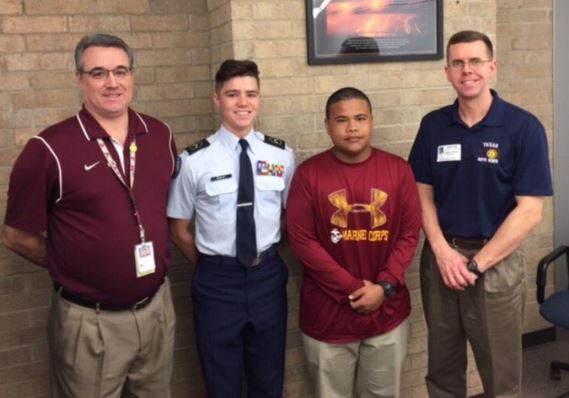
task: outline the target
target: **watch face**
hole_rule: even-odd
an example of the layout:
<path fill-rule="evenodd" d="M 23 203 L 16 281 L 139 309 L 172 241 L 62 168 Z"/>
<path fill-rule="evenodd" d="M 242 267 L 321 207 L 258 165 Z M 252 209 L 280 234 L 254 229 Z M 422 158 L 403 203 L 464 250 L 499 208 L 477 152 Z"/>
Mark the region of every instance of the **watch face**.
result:
<path fill-rule="evenodd" d="M 467 264 L 467 270 L 475 274 L 480 277 L 483 273 L 479 270 L 477 263 L 473 260 L 470 260 Z"/>
<path fill-rule="evenodd" d="M 394 286 L 391 284 L 387 282 L 380 282 L 379 284 L 383 287 L 385 296 L 389 298 L 392 297 L 396 294 L 396 290 Z"/>

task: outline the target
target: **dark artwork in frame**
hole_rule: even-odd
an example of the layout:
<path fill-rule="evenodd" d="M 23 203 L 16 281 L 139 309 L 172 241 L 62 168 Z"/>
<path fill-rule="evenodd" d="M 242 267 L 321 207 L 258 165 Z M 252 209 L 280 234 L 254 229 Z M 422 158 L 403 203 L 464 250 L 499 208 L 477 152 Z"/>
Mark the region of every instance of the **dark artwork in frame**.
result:
<path fill-rule="evenodd" d="M 306 13 L 308 60 L 309 65 L 405 61 L 430 60 L 442 59 L 443 55 L 442 43 L 443 29 L 443 0 L 306 0 Z"/>

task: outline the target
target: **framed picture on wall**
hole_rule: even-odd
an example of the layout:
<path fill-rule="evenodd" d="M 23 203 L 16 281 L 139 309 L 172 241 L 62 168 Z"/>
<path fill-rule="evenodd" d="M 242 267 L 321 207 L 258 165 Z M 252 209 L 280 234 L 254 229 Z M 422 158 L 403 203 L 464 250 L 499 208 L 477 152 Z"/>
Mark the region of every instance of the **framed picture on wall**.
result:
<path fill-rule="evenodd" d="M 443 37 L 443 0 L 306 0 L 308 61 L 310 65 L 396 61 L 408 61 L 441 59 L 443 55 L 442 43 Z"/>

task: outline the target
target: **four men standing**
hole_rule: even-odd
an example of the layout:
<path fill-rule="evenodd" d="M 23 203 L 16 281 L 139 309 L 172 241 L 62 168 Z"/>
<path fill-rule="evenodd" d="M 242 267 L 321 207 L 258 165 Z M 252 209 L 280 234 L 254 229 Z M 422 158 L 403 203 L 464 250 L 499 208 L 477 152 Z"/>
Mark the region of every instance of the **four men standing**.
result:
<path fill-rule="evenodd" d="M 192 285 L 196 340 L 209 397 L 240 397 L 244 374 L 249 397 L 282 397 L 287 308 L 286 293 L 287 270 L 276 249 L 281 236 L 281 219 L 295 167 L 292 150 L 282 141 L 254 130 L 260 99 L 259 72 L 254 62 L 226 60 L 217 71 L 214 100 L 222 120 L 216 134 L 188 147 L 178 160 L 178 174 L 167 191 L 175 171 L 175 143 L 166 124 L 128 108 L 133 96 L 133 51 L 119 37 L 98 34 L 82 38 L 75 51 L 77 80 L 84 96 L 83 109 L 74 117 L 58 123 L 29 141 L 13 168 L 2 240 L 8 248 L 48 269 L 55 285 L 49 324 L 52 396 L 120 396 L 122 390 L 139 397 L 169 396 L 175 320 L 168 281 L 167 214 L 171 239 L 196 267 Z M 321 397 L 368 396 L 398 396 L 400 371 L 405 352 L 410 298 L 403 278 L 417 245 L 421 211 L 426 240 L 421 258 L 421 290 L 429 334 L 428 391 L 432 397 L 466 397 L 466 339 L 472 345 L 486 394 L 495 397 L 520 397 L 522 316 L 525 267 L 519 246 L 541 219 L 544 197 L 552 194 L 545 131 L 535 116 L 504 101 L 488 85 L 496 70 L 491 41 L 482 32 L 464 31 L 452 36 L 447 47 L 446 76 L 458 95 L 454 104 L 424 116 L 409 158 L 417 183 L 405 161 L 369 146 L 373 126 L 370 99 L 354 87 L 338 90 L 327 101 L 325 123 L 334 148 L 304 162 L 294 178 L 287 216 L 292 247 L 305 267 L 300 315 L 306 354 L 317 393 Z"/>

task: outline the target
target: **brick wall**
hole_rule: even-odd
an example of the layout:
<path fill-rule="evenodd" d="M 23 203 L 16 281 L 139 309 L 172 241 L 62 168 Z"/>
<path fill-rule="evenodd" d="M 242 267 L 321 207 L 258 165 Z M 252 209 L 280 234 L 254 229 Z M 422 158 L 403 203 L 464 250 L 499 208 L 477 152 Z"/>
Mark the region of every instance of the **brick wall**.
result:
<path fill-rule="evenodd" d="M 498 69 L 499 80 L 497 88 L 504 98 L 534 113 L 545 126 L 550 146 L 550 155 L 552 154 L 553 120 L 553 0 L 498 0 L 497 25 L 498 46 L 497 56 L 499 64 Z M 539 316 L 535 282 L 538 260 L 553 249 L 553 200 L 549 199 L 546 203 L 543 221 L 530 238 L 524 244 L 528 268 L 527 299 L 524 321 L 526 332 L 536 331 L 551 326 Z M 552 288 L 554 283 L 549 283 L 548 287 Z"/>
<path fill-rule="evenodd" d="M 348 84 L 365 90 L 372 100 L 375 126 L 373 144 L 406 157 L 422 116 L 429 111 L 451 102 L 455 98 L 443 73 L 443 61 L 321 66 L 308 66 L 306 62 L 305 1 L 299 0 L 122 0 L 0 0 L 0 211 L 4 213 L 8 178 L 13 162 L 26 140 L 46 126 L 75 113 L 79 104 L 79 96 L 74 85 L 72 49 L 83 34 L 101 31 L 118 34 L 134 47 L 137 57 L 135 109 L 164 119 L 172 126 L 180 149 L 215 130 L 218 119 L 209 100 L 213 86 L 211 76 L 221 61 L 229 57 L 255 59 L 261 68 L 263 101 L 258 126 L 260 130 L 283 138 L 296 150 L 299 161 L 330 146 L 323 124 L 324 101 L 332 91 Z M 551 80 L 552 2 L 535 0 L 445 0 L 444 39 L 459 29 L 477 29 L 489 33 L 497 45 L 499 64 L 497 87 L 501 94 L 537 114 L 552 134 Z M 47 371 L 45 328 L 51 285 L 47 274 L 0 247 L 0 397 L 47 397 Z M 173 387 L 174 397 L 203 397 L 204 393 L 193 338 L 189 285 L 192 270 L 177 251 L 173 250 L 172 282 L 178 321 Z M 297 319 L 301 268 L 285 245 L 283 254 L 290 267 L 291 277 L 288 288 L 290 304 L 285 397 L 312 397 L 303 355 Z M 424 382 L 426 362 L 426 331 L 421 308 L 417 262 L 416 258 L 407 277 L 413 300 L 409 354 L 403 373 L 403 397 L 426 397 Z M 549 202 L 546 219 L 527 243 L 528 262 L 534 264 L 552 245 L 552 210 Z M 547 326 L 538 316 L 534 298 L 534 271 L 530 269 L 526 331 L 540 329 Z M 470 393 L 480 392 L 480 383 L 473 368 L 468 379 Z"/>

